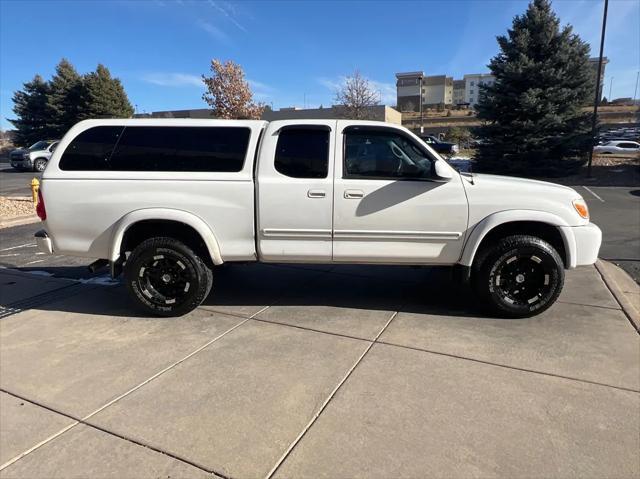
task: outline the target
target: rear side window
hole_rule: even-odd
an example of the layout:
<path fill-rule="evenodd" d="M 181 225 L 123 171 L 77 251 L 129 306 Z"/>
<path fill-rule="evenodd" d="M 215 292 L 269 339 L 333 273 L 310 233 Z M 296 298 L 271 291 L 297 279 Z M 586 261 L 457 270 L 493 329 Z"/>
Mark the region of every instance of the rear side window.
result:
<path fill-rule="evenodd" d="M 100 126 L 84 131 L 74 139 L 64 152 L 60 165 L 61 170 L 107 171 L 222 172 L 239 172 L 243 167 L 250 137 L 250 129 L 242 127 L 177 127 L 135 126 L 125 128 L 121 126 Z"/>
<path fill-rule="evenodd" d="M 275 156 L 275 169 L 281 174 L 295 178 L 326 178 L 328 173 L 329 137 L 330 132 L 324 128 L 290 128 L 283 130 L 279 133 Z"/>
<path fill-rule="evenodd" d="M 108 162 L 112 152 L 123 129 L 123 126 L 99 126 L 84 131 L 74 138 L 64 152 L 59 165 L 60 169 L 73 171 L 77 170 L 86 171 L 92 171 L 109 170 Z"/>
<path fill-rule="evenodd" d="M 202 172 L 237 172 L 242 169 L 247 151 L 250 135 L 250 129 L 242 127 L 156 127 L 136 126 L 126 128 L 110 161 L 110 169 L 116 171 L 179 171 Z"/>

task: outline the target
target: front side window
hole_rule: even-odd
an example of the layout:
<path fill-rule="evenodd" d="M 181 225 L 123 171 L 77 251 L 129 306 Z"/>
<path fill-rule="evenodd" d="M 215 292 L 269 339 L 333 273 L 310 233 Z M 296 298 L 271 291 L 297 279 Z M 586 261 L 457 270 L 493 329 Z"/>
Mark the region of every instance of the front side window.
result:
<path fill-rule="evenodd" d="M 289 177 L 298 178 L 326 178 L 328 174 L 329 146 L 329 131 L 325 128 L 316 128 L 312 127 L 306 128 L 286 128 L 279 133 L 275 156 L 275 169 L 280 173 Z"/>
<path fill-rule="evenodd" d="M 239 172 L 243 166 L 250 136 L 250 129 L 243 127 L 183 127 L 133 126 L 125 129 L 110 162 L 110 169 L 115 171 L 212 172 Z"/>
<path fill-rule="evenodd" d="M 79 171 L 97 171 L 109 169 L 109 158 L 118 139 L 123 130 L 123 126 L 98 126 L 86 130 L 81 133 L 72 140 L 65 150 L 59 164 L 60 169 L 64 170 Z"/>
<path fill-rule="evenodd" d="M 346 132 L 345 147 L 345 177 L 358 178 L 403 179 L 422 179 L 431 177 L 431 161 L 423 151 L 409 138 L 399 133 L 385 130 L 376 130 L 354 129 Z"/>

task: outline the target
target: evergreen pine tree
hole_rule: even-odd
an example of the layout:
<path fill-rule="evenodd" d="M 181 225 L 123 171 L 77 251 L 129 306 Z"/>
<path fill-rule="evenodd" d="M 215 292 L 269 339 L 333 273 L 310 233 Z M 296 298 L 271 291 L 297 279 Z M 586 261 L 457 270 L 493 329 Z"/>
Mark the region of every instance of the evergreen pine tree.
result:
<path fill-rule="evenodd" d="M 484 122 L 477 132 L 485 141 L 480 148 L 476 159 L 479 170 L 528 175 L 561 174 L 584 163 L 584 156 L 590 146 L 589 117 L 582 109 L 592 99 L 595 85 L 594 76 L 589 64 L 589 46 L 573 33 L 570 25 L 560 28 L 560 21 L 553 11 L 549 0 L 533 0 L 524 14 L 515 17 L 507 36 L 498 36 L 500 51 L 490 62 L 489 68 L 496 79 L 494 85 L 483 87 L 478 107 L 478 118 Z"/>
<path fill-rule="evenodd" d="M 59 137 L 63 136 L 73 125 L 79 121 L 78 115 L 81 102 L 82 79 L 72 64 L 67 60 L 63 58 L 56 67 L 56 72 L 50 82 L 50 93 L 48 98 L 49 120 L 49 127 L 53 135 Z"/>
<path fill-rule="evenodd" d="M 28 146 L 40 140 L 54 137 L 55 135 L 48 127 L 48 109 L 47 100 L 49 92 L 49 86 L 40 75 L 36 75 L 30 82 L 24 83 L 23 90 L 15 92 L 12 99 L 14 104 L 13 110 L 18 118 L 9 121 L 13 124 L 16 130 L 15 135 L 15 143 L 22 146 Z"/>
<path fill-rule="evenodd" d="M 95 71 L 84 76 L 79 115 L 79 119 L 102 118 L 127 118 L 133 116 L 134 110 L 119 79 L 112 77 L 108 69 L 103 65 L 99 64 Z"/>

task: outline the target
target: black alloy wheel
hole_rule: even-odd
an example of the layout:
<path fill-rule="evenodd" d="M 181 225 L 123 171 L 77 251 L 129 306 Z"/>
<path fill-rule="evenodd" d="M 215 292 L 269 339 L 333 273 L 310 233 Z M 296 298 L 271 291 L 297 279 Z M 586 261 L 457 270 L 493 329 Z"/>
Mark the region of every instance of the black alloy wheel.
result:
<path fill-rule="evenodd" d="M 493 312 L 501 316 L 516 317 L 525 317 L 540 313 L 548 308 L 555 302 L 561 291 L 564 281 L 564 265 L 558 253 L 551 245 L 539 238 L 525 235 L 515 235 L 502 239 L 495 247 L 483 252 L 478 259 L 478 264 L 474 263 L 473 282 L 475 290 Z"/>
<path fill-rule="evenodd" d="M 127 260 L 125 267 L 125 276 L 129 290 L 133 299 L 146 310 L 155 314 L 165 316 L 179 316 L 187 313 L 199 306 L 209 293 L 212 283 L 212 272 L 197 255 L 188 247 L 182 243 L 172 238 L 159 237 L 148 239 L 135 248 Z"/>

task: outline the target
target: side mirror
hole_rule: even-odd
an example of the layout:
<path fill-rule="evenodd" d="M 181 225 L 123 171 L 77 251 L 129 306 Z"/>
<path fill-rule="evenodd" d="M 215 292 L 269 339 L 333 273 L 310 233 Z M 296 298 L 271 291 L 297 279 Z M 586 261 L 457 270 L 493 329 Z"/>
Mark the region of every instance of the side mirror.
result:
<path fill-rule="evenodd" d="M 451 168 L 442 160 L 438 160 L 435 162 L 434 169 L 435 173 L 438 178 L 447 181 L 453 179 L 453 174 Z"/>

